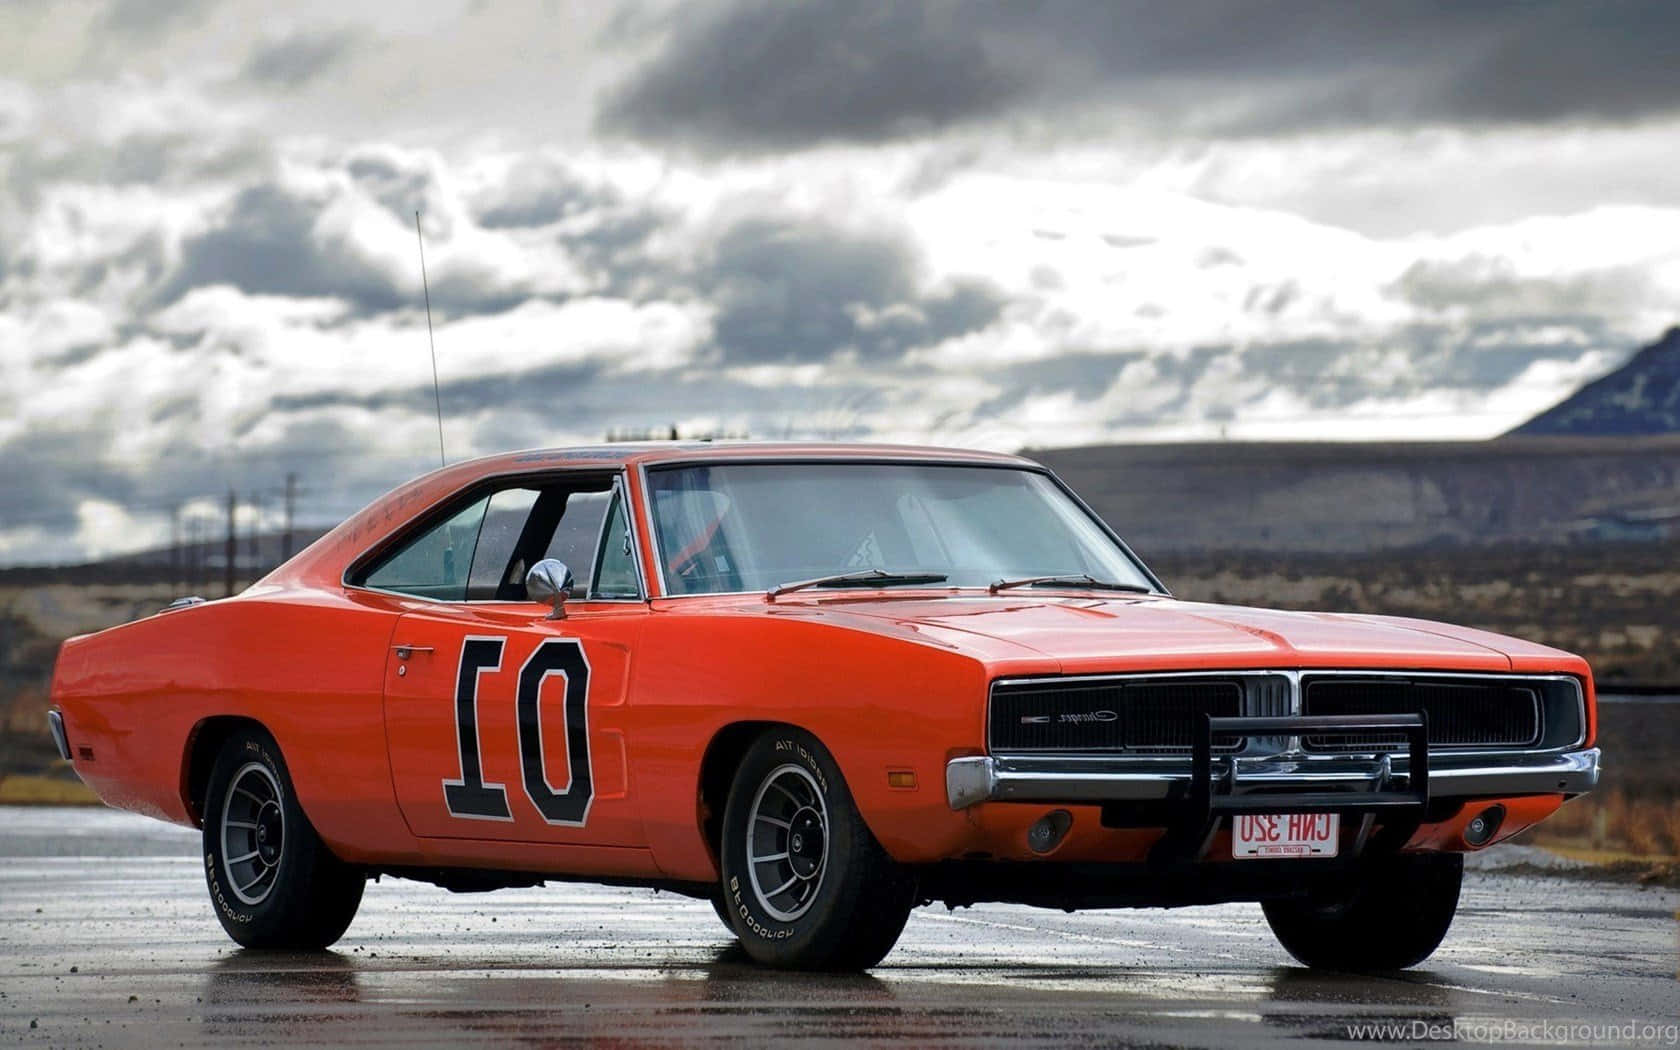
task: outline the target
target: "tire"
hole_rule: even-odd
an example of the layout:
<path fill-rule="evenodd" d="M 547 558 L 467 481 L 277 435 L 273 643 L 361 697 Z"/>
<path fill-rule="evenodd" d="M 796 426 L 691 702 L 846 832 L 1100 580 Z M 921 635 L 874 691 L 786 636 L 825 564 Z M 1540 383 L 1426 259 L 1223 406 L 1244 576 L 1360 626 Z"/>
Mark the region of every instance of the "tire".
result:
<path fill-rule="evenodd" d="M 237 730 L 225 741 L 212 766 L 204 803 L 203 844 L 206 878 L 213 907 L 228 936 L 245 948 L 319 950 L 337 941 L 350 924 L 360 904 L 366 881 L 364 874 L 334 857 L 318 836 L 299 805 L 279 749 L 267 733 L 254 728 Z"/>
<path fill-rule="evenodd" d="M 728 903 L 720 891 L 710 898 L 711 904 L 720 921 L 732 936 L 738 937 Z"/>
<path fill-rule="evenodd" d="M 1291 898 L 1264 902 L 1263 910 L 1274 934 L 1287 951 L 1307 967 L 1353 971 L 1387 971 L 1408 968 L 1428 958 L 1442 942 L 1454 918 L 1462 881 L 1463 856 L 1456 853 L 1398 855 L 1363 874 L 1352 886 L 1303 899 Z"/>
<path fill-rule="evenodd" d="M 878 963 L 895 944 L 917 899 L 914 877 L 890 859 L 862 821 L 836 763 L 816 738 L 800 729 L 779 728 L 766 731 L 749 747 L 737 769 L 726 803 L 720 848 L 722 894 L 746 954 L 758 962 L 785 969 L 851 971 L 866 969 Z M 749 864 L 749 843 L 758 861 Z"/>

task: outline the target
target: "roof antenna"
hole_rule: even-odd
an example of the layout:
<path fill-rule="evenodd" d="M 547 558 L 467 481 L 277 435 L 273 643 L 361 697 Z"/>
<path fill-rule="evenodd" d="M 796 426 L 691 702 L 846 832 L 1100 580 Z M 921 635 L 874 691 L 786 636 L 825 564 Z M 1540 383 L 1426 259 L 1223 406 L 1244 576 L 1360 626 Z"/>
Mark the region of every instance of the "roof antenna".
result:
<path fill-rule="evenodd" d="M 440 461 L 440 466 L 447 466 L 444 444 L 441 398 L 436 360 L 435 345 L 429 299 L 429 283 L 427 278 L 424 257 L 423 236 L 421 232 L 421 212 L 416 210 L 416 229 L 425 300 L 425 304 L 434 383 L 434 394 L 437 418 Z"/>

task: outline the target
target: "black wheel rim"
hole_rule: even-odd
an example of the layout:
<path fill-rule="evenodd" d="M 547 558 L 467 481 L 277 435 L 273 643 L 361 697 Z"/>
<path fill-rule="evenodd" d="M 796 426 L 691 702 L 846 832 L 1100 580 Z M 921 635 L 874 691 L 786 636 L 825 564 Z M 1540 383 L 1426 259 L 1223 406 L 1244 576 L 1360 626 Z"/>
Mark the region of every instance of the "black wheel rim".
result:
<path fill-rule="evenodd" d="M 232 778 L 222 806 L 220 834 L 223 872 L 235 896 L 244 903 L 254 905 L 262 903 L 273 889 L 283 857 L 285 822 L 280 785 L 272 770 L 263 763 L 252 761 L 242 766 Z"/>
<path fill-rule="evenodd" d="M 747 834 L 747 866 L 750 884 L 758 905 L 773 918 L 787 923 L 796 920 L 808 911 L 821 887 L 828 849 L 828 816 L 823 796 L 812 774 L 802 766 L 787 763 L 771 771 L 759 788 L 750 807 Z"/>

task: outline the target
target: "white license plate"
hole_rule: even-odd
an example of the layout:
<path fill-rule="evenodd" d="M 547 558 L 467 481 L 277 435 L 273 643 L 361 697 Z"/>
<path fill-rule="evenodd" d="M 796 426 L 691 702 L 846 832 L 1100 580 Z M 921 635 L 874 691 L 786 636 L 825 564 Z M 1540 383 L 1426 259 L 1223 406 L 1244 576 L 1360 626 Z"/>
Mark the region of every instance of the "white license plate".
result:
<path fill-rule="evenodd" d="M 1233 817 L 1232 845 L 1234 858 L 1333 857 L 1337 855 L 1339 840 L 1339 814 L 1333 813 L 1278 815 L 1256 814 L 1238 814 Z"/>

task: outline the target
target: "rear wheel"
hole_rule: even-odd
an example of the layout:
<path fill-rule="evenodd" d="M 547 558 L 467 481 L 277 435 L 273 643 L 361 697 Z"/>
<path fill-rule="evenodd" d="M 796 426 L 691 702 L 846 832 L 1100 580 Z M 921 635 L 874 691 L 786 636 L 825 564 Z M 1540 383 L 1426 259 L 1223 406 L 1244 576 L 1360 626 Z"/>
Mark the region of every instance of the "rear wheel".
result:
<path fill-rule="evenodd" d="M 886 854 L 858 813 L 836 763 L 815 737 L 801 730 L 782 727 L 765 732 L 748 749 L 736 772 L 725 810 L 720 851 L 723 901 L 731 925 L 751 958 L 777 967 L 813 970 L 858 970 L 877 964 L 894 945 L 915 902 L 915 880 Z"/>
<path fill-rule="evenodd" d="M 206 878 L 213 905 L 224 930 L 239 944 L 252 948 L 321 949 L 338 940 L 356 914 L 365 886 L 364 874 L 333 857 L 300 808 L 278 748 L 268 734 L 253 728 L 236 731 L 223 745 L 212 767 L 204 804 L 203 840 Z"/>
<path fill-rule="evenodd" d="M 1352 885 L 1301 899 L 1283 899 L 1265 902 L 1263 911 L 1277 939 L 1289 953 L 1308 967 L 1358 971 L 1395 970 L 1413 966 L 1429 957 L 1443 940 L 1455 916 L 1462 881 L 1463 857 L 1455 853 L 1397 855 L 1358 877 Z"/>

